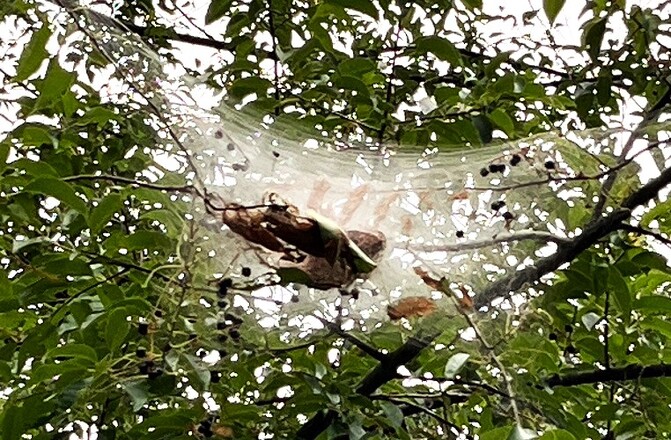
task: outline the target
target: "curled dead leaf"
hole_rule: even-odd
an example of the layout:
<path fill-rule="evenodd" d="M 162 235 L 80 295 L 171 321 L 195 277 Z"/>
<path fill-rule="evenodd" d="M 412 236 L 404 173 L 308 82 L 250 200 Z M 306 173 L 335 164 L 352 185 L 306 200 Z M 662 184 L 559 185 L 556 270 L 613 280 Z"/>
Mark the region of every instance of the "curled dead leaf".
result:
<path fill-rule="evenodd" d="M 391 320 L 398 320 L 402 318 L 409 318 L 425 316 L 429 315 L 435 312 L 437 308 L 437 304 L 433 299 L 426 297 L 408 297 L 400 300 L 394 304 L 387 307 L 387 314 Z"/>
<path fill-rule="evenodd" d="M 426 285 L 432 289 L 443 292 L 444 288 L 442 285 L 441 280 L 436 279 L 430 276 L 428 272 L 420 267 L 415 267 L 414 269 L 415 273 L 419 276 Z"/>

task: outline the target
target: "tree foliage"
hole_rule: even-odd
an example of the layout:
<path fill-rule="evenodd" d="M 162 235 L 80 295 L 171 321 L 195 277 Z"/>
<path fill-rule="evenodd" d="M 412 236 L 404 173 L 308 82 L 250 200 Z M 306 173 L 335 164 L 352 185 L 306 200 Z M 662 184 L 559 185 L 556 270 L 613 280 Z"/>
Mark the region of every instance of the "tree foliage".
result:
<path fill-rule="evenodd" d="M 505 137 L 511 141 L 554 130 L 612 127 L 623 115 L 630 127 L 619 162 L 598 165 L 599 178 L 586 182 L 587 202 L 570 208 L 558 205 L 549 222 L 558 219 L 573 233 L 552 255 L 475 295 L 480 305 L 513 290 L 527 298 L 522 306 L 507 310 L 468 311 L 427 331 L 412 332 L 392 322 L 366 334 L 347 333 L 332 325 L 286 342 L 279 330 L 268 332 L 231 305 L 227 285 L 194 288 L 204 275 L 189 271 L 197 252 L 183 176 L 170 174 L 150 185 L 141 176 L 154 163 L 150 152 L 161 139 L 144 108 L 124 99 L 110 99 L 107 87 L 95 80 L 110 64 L 78 26 L 77 9 L 67 2 L 14 0 L 0 5 L 3 18 L 2 107 L 6 134 L 0 146 L 0 263 L 0 384 L 0 438 L 62 438 L 88 430 L 103 438 L 180 438 L 189 435 L 226 438 L 462 438 L 500 439 L 667 438 L 671 432 L 668 340 L 671 336 L 668 253 L 671 220 L 663 190 L 671 177 L 662 122 L 669 116 L 669 2 L 652 9 L 624 0 L 584 2 L 576 15 L 576 2 L 544 1 L 535 9 L 501 13 L 479 0 L 398 3 L 387 0 L 212 0 L 202 11 L 190 4 L 139 0 L 98 2 L 127 28 L 128 38 L 138 38 L 189 71 L 251 115 L 269 115 L 299 132 L 349 142 L 382 143 L 401 149 L 436 147 L 441 150 L 476 148 Z M 650 172 L 643 183 L 625 166 L 627 152 L 642 141 L 659 170 Z M 565 16 L 579 20 L 575 42 L 559 39 Z M 416 381 L 408 383 L 396 371 L 402 365 Z M 475 338 L 460 338 L 466 328 L 474 329 Z M 213 306 L 203 313 L 202 299 Z"/>

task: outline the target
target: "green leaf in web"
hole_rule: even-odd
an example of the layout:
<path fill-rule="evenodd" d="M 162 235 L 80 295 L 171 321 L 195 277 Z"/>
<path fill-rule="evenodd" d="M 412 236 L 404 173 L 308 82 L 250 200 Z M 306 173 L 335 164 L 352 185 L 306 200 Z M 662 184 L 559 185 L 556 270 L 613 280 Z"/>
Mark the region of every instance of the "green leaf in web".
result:
<path fill-rule="evenodd" d="M 445 366 L 444 373 L 447 378 L 454 378 L 461 370 L 466 363 L 470 356 L 469 354 L 465 353 L 456 353 L 448 360 Z"/>
<path fill-rule="evenodd" d="M 43 27 L 41 28 L 33 34 L 30 41 L 24 49 L 19 60 L 16 77 L 14 77 L 14 81 L 22 81 L 26 79 L 36 71 L 48 55 L 46 48 L 46 44 L 51 35 L 51 31 L 47 25 L 43 23 Z"/>
<path fill-rule="evenodd" d="M 512 119 L 503 109 L 497 108 L 489 114 L 489 118 L 495 125 L 506 133 L 506 135 L 511 136 L 514 134 L 514 123 Z"/>
<path fill-rule="evenodd" d="M 51 59 L 46 75 L 39 85 L 39 90 L 40 94 L 35 104 L 34 109 L 48 108 L 56 102 L 61 102 L 63 97 L 69 90 L 75 80 L 74 74 L 65 70 L 61 67 L 56 59 Z"/>

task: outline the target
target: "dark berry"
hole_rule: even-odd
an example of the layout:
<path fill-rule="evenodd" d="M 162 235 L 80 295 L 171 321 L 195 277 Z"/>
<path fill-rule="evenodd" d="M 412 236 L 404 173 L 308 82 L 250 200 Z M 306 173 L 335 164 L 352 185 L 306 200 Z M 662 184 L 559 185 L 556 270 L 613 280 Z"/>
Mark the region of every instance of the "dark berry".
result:
<path fill-rule="evenodd" d="M 159 318 L 163 317 L 163 312 L 160 310 L 156 310 L 154 313 L 155 316 Z"/>
<path fill-rule="evenodd" d="M 502 214 L 503 218 L 508 221 L 512 220 L 514 217 L 514 216 L 511 212 L 507 211 Z"/>
<path fill-rule="evenodd" d="M 149 328 L 149 324 L 145 322 L 141 322 L 138 326 L 138 331 L 140 335 L 147 335 L 148 333 Z"/>
<path fill-rule="evenodd" d="M 230 278 L 226 278 L 222 280 L 221 280 L 218 285 L 218 295 L 222 297 L 226 296 L 228 293 L 228 289 L 233 286 L 232 285 L 232 281 Z"/>
<path fill-rule="evenodd" d="M 217 303 L 218 307 L 220 308 L 224 308 L 228 307 L 228 302 L 225 300 L 219 300 Z"/>
<path fill-rule="evenodd" d="M 350 292 L 350 293 L 352 297 L 354 300 L 358 300 L 360 293 L 359 289 L 355 288 Z"/>
<path fill-rule="evenodd" d="M 232 313 L 226 313 L 224 316 L 225 319 L 230 321 L 234 324 L 239 324 L 243 323 L 243 320 L 239 317 L 236 315 Z"/>
<path fill-rule="evenodd" d="M 566 324 L 564 328 L 565 332 L 569 333 L 573 332 L 573 326 L 569 324 Z"/>
<path fill-rule="evenodd" d="M 572 345 L 568 345 L 566 348 L 566 352 L 570 354 L 574 354 L 577 353 L 577 349 Z"/>
<path fill-rule="evenodd" d="M 148 373 L 148 378 L 151 379 L 155 379 L 159 377 L 163 374 L 163 370 L 161 368 L 157 368 L 154 370 L 150 370 Z"/>
<path fill-rule="evenodd" d="M 555 162 L 551 160 L 547 160 L 544 164 L 545 168 L 549 170 L 555 169 Z"/>
<path fill-rule="evenodd" d="M 231 151 L 235 150 L 235 144 L 231 143 L 230 142 L 227 146 L 227 148 L 230 152 Z"/>
<path fill-rule="evenodd" d="M 280 155 L 280 153 L 276 151 L 273 151 L 272 153 L 275 158 L 278 158 Z"/>
<path fill-rule="evenodd" d="M 223 138 L 223 132 L 221 130 L 217 130 L 214 135 L 214 136 L 216 139 L 220 139 Z"/>
<path fill-rule="evenodd" d="M 459 230 L 457 231 L 456 232 L 456 237 L 459 238 L 463 238 L 464 236 L 464 231 Z"/>
<path fill-rule="evenodd" d="M 239 330 L 235 328 L 231 328 L 229 331 L 229 336 L 234 340 L 238 340 L 240 337 L 241 336 Z"/>
<path fill-rule="evenodd" d="M 142 362 L 144 363 L 140 364 L 139 369 L 140 374 L 147 374 L 149 371 L 149 366 L 147 362 Z"/>
<path fill-rule="evenodd" d="M 248 267 L 243 267 L 241 271 L 242 276 L 247 277 L 249 277 L 251 274 L 251 269 Z"/>
<path fill-rule="evenodd" d="M 556 341 L 558 338 L 557 334 L 553 332 L 554 333 L 550 333 L 548 337 L 549 337 L 549 340 L 554 341 Z"/>
<path fill-rule="evenodd" d="M 145 358 L 147 353 L 145 348 L 144 348 L 141 347 L 136 350 L 136 356 L 140 358 Z"/>
<path fill-rule="evenodd" d="M 224 349 L 219 349 L 218 352 L 221 359 L 225 358 L 228 354 L 228 352 Z"/>
<path fill-rule="evenodd" d="M 188 335 L 188 340 L 193 340 L 197 338 L 198 336 L 197 334 L 193 333 Z"/>
<path fill-rule="evenodd" d="M 505 202 L 501 200 L 497 201 L 496 201 L 491 204 L 491 209 L 495 211 L 497 211 L 504 207 L 505 206 Z"/>
<path fill-rule="evenodd" d="M 488 167 L 488 171 L 492 173 L 494 173 L 498 172 L 498 164 L 490 164 Z"/>
<path fill-rule="evenodd" d="M 210 381 L 213 383 L 219 383 L 221 378 L 221 373 L 218 371 L 210 371 Z"/>
<path fill-rule="evenodd" d="M 60 299 L 64 299 L 68 298 L 68 296 L 67 291 L 62 291 L 55 294 L 55 298 Z"/>
<path fill-rule="evenodd" d="M 227 324 L 223 321 L 219 321 L 218 323 L 217 321 L 216 328 L 219 330 L 224 330 L 227 326 Z"/>
<path fill-rule="evenodd" d="M 291 302 L 295 303 L 299 302 L 299 298 L 298 295 L 293 295 L 291 298 Z"/>
<path fill-rule="evenodd" d="M 509 162 L 511 166 L 515 166 L 520 163 L 522 159 L 521 158 L 519 155 L 516 154 L 511 157 L 510 162 Z"/>
<path fill-rule="evenodd" d="M 228 340 L 228 335 L 224 334 L 220 334 L 218 337 L 219 342 L 224 343 Z"/>
<path fill-rule="evenodd" d="M 487 168 L 484 168 L 480 169 L 480 174 L 482 177 L 486 177 L 489 173 L 489 170 Z"/>

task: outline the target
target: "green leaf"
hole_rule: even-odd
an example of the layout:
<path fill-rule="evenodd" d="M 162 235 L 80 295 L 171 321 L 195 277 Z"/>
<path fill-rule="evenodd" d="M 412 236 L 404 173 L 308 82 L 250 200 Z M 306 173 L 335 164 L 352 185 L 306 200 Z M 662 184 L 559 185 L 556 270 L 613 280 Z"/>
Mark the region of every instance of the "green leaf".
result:
<path fill-rule="evenodd" d="M 10 149 L 10 145 L 9 142 L 4 142 L 0 143 L 0 173 L 4 172 L 7 166 L 7 160 L 9 156 Z"/>
<path fill-rule="evenodd" d="M 266 96 L 268 88 L 272 87 L 272 83 L 268 80 L 254 76 L 254 77 L 241 78 L 233 82 L 229 90 L 231 96 L 241 99 L 248 95 L 255 93 L 261 97 Z"/>
<path fill-rule="evenodd" d="M 51 31 L 45 22 L 42 27 L 38 31 L 34 32 L 29 43 L 25 47 L 20 57 L 17 69 L 17 73 L 13 80 L 17 82 L 25 80 L 37 70 L 48 55 L 46 48 L 46 44 L 51 35 Z"/>
<path fill-rule="evenodd" d="M 483 4 L 483 0 L 463 0 L 464 5 L 471 10 L 478 9 L 482 9 Z"/>
<path fill-rule="evenodd" d="M 594 19 L 587 24 L 583 33 L 582 42 L 583 47 L 589 54 L 593 61 L 596 59 L 600 51 L 601 45 L 605 31 L 608 18 L 608 16 L 602 18 Z"/>
<path fill-rule="evenodd" d="M 48 351 L 47 356 L 51 358 L 64 357 L 72 358 L 71 357 L 83 359 L 89 361 L 93 364 L 98 363 L 98 356 L 94 349 L 87 345 L 83 344 L 68 344 L 61 347 L 57 347 Z"/>
<path fill-rule="evenodd" d="M 554 429 L 545 432 L 542 436 L 537 439 L 540 440 L 574 440 L 576 439 L 574 435 L 567 431 L 562 429 Z"/>
<path fill-rule="evenodd" d="M 308 285 L 313 281 L 308 274 L 298 268 L 290 267 L 281 267 L 276 270 L 276 274 L 281 278 L 282 283 L 295 283 L 304 285 Z"/>
<path fill-rule="evenodd" d="M 102 127 L 106 125 L 111 121 L 120 120 L 121 116 L 109 109 L 102 107 L 94 107 L 86 112 L 82 117 L 77 119 L 77 125 L 87 125 L 93 123 L 95 123 L 98 127 Z"/>
<path fill-rule="evenodd" d="M 444 373 L 445 377 L 450 378 L 454 378 L 461 370 L 466 363 L 470 356 L 469 354 L 465 353 L 456 353 L 448 360 L 445 366 Z"/>
<path fill-rule="evenodd" d="M 378 18 L 378 12 L 374 5 L 372 1 L 368 0 L 325 0 L 324 4 L 327 4 L 341 7 L 342 8 L 352 9 L 362 13 L 376 19 Z"/>
<path fill-rule="evenodd" d="M 425 36 L 417 39 L 415 43 L 418 51 L 423 52 L 430 52 L 440 59 L 449 62 L 452 66 L 462 65 L 462 58 L 457 48 L 447 39 L 436 36 Z"/>
<path fill-rule="evenodd" d="M 556 18 L 560 12 L 564 5 L 565 0 L 543 0 L 543 8 L 548 19 L 551 25 L 555 22 Z"/>
<path fill-rule="evenodd" d="M 389 421 L 393 427 L 397 428 L 401 427 L 404 420 L 404 416 L 402 412 L 398 406 L 390 402 L 383 402 L 385 401 L 379 403 L 386 417 Z"/>
<path fill-rule="evenodd" d="M 149 398 L 149 394 L 146 385 L 145 381 L 136 381 L 134 382 L 129 382 L 123 385 L 124 389 L 131 399 L 133 406 L 133 411 L 136 412 L 142 408 Z"/>
<path fill-rule="evenodd" d="M 85 215 L 88 210 L 86 203 L 79 197 L 77 195 L 72 185 L 59 179 L 49 178 L 37 178 L 31 182 L 25 187 L 25 191 L 39 194 L 48 195 L 58 199 L 77 211 Z"/>
<path fill-rule="evenodd" d="M 514 122 L 512 119 L 503 109 L 497 108 L 489 114 L 489 119 L 498 127 L 506 133 L 509 137 L 514 135 L 514 129 L 515 131 Z"/>
<path fill-rule="evenodd" d="M 61 67 L 56 59 L 52 59 L 47 70 L 46 76 L 39 86 L 40 95 L 36 101 L 35 106 L 33 110 L 49 107 L 56 102 L 61 102 L 63 97 L 75 81 L 75 77 L 72 73 L 65 70 Z"/>
<path fill-rule="evenodd" d="M 89 217 L 89 225 L 91 229 L 91 234 L 95 236 L 99 234 L 104 227 L 112 217 L 114 213 L 122 207 L 122 197 L 117 193 L 111 193 L 103 199 L 100 202 L 92 211 Z"/>
<path fill-rule="evenodd" d="M 514 428 L 513 426 L 504 426 L 506 427 L 501 427 L 479 434 L 479 440 L 497 440 L 508 439 L 512 432 Z"/>
<path fill-rule="evenodd" d="M 652 313 L 654 312 L 663 313 L 667 313 L 671 312 L 671 298 L 665 296 L 657 295 L 653 295 L 640 298 L 634 302 L 633 308 L 637 310 L 647 310 Z"/>
<path fill-rule="evenodd" d="M 614 297 L 616 306 L 619 309 L 626 324 L 629 322 L 631 312 L 632 296 L 629 287 L 625 281 L 624 277 L 620 271 L 615 267 L 611 267 L 609 272 L 608 283 Z"/>
<path fill-rule="evenodd" d="M 230 12 L 230 7 L 234 0 L 212 0 L 209 5 L 205 18 L 205 24 L 209 25 L 223 17 Z"/>
<path fill-rule="evenodd" d="M 142 250 L 147 249 L 158 250 L 172 248 L 172 242 L 164 233 L 153 231 L 141 230 L 129 236 L 124 237 L 122 241 L 123 245 L 129 250 Z"/>
<path fill-rule="evenodd" d="M 2 434 L 2 440 L 20 440 L 26 427 L 24 417 L 22 413 L 23 408 L 9 404 L 5 404 L 3 407 Z"/>
<path fill-rule="evenodd" d="M 110 351 L 113 352 L 122 344 L 129 332 L 130 328 L 130 324 L 127 320 L 128 312 L 125 308 L 117 308 L 109 313 L 105 333 L 105 338 Z"/>

